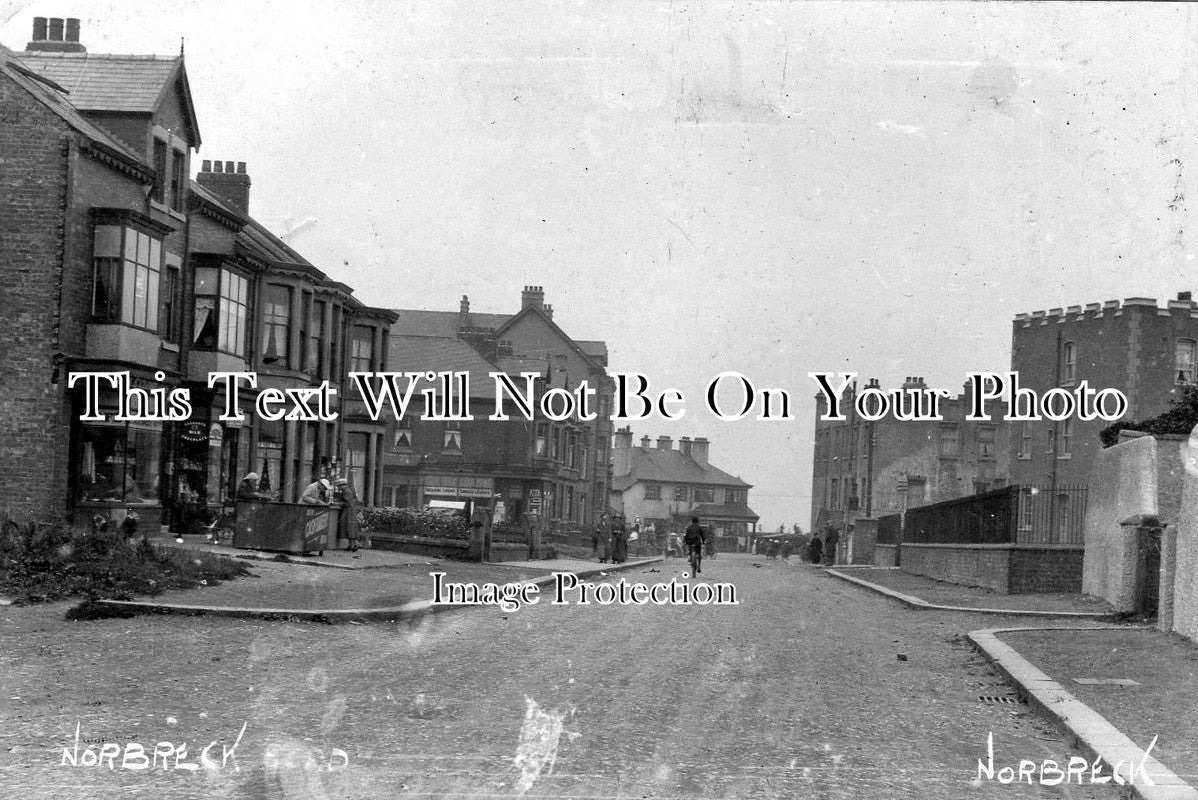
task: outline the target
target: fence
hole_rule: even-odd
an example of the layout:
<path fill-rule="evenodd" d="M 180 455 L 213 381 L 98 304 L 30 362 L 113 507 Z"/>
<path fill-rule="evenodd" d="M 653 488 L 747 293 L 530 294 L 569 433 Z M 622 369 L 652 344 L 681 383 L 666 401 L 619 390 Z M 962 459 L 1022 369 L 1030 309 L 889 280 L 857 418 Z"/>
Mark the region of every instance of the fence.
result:
<path fill-rule="evenodd" d="M 1048 490 L 1018 485 L 907 510 L 904 521 L 898 514 L 879 518 L 877 543 L 890 544 L 902 541 L 916 543 L 956 543 L 1083 544 L 1087 489 L 1085 484 L 1064 484 Z"/>
<path fill-rule="evenodd" d="M 1084 544 L 1084 526 L 1088 487 L 1083 484 L 1064 484 L 1049 490 L 1020 486 L 1019 513 L 1015 541 L 1022 543 L 1051 544 Z"/>
<path fill-rule="evenodd" d="M 902 541 L 916 543 L 954 543 L 971 544 L 1012 542 L 1019 517 L 1020 487 L 1014 486 L 907 510 L 903 530 Z"/>

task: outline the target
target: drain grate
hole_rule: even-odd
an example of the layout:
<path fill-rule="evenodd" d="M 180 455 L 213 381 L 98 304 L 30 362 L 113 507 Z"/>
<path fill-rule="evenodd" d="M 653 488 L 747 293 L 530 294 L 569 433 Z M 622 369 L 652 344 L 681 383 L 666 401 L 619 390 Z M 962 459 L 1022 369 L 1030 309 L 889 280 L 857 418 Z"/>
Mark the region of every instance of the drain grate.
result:
<path fill-rule="evenodd" d="M 1023 700 L 1015 696 L 1005 695 L 979 695 L 978 698 L 980 702 L 991 705 L 1000 704 L 1010 704 L 1014 705 L 1023 704 Z"/>

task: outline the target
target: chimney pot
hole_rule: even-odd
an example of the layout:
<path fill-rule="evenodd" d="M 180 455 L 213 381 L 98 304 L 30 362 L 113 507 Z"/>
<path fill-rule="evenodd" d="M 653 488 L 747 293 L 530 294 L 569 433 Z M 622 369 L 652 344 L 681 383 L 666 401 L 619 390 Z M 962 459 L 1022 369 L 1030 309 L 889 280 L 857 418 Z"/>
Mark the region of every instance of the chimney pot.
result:
<path fill-rule="evenodd" d="M 211 160 L 203 160 L 201 170 L 203 172 L 211 172 L 212 164 Z"/>
<path fill-rule="evenodd" d="M 225 161 L 225 172 L 230 173 L 235 173 L 234 163 L 233 161 Z"/>
<path fill-rule="evenodd" d="M 668 436 L 659 436 L 657 440 L 657 449 L 664 450 L 672 450 L 672 439 Z"/>
<path fill-rule="evenodd" d="M 246 174 L 247 170 L 246 169 L 246 162 L 237 162 L 237 172 L 240 174 Z"/>
<path fill-rule="evenodd" d="M 1184 292 L 1179 292 L 1178 297 L 1179 301 L 1192 301 L 1192 294 L 1189 290 Z"/>
<path fill-rule="evenodd" d="M 64 20 L 61 18 L 49 18 L 49 31 L 48 40 L 60 42 L 63 41 L 64 31 Z"/>
<path fill-rule="evenodd" d="M 65 41 L 70 42 L 78 42 L 80 34 L 80 20 L 77 18 L 66 18 Z"/>
<path fill-rule="evenodd" d="M 35 17 L 33 21 L 33 29 L 32 40 L 36 42 L 46 41 L 48 37 L 48 19 L 45 17 Z"/>

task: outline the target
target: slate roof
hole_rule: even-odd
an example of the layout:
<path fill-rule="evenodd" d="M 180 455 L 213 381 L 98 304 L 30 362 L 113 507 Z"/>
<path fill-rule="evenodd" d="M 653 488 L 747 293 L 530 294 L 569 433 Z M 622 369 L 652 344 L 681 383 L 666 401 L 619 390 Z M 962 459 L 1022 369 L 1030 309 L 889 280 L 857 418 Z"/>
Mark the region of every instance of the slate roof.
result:
<path fill-rule="evenodd" d="M 174 77 L 181 63 L 181 57 L 45 52 L 20 52 L 18 57 L 29 68 L 61 85 L 69 93 L 71 104 L 85 111 L 107 111 L 141 113 L 152 113 L 165 87 Z"/>
<path fill-rule="evenodd" d="M 29 66 L 23 62 L 24 53 L 17 53 L 0 44 L 0 70 L 29 92 L 72 127 L 93 141 L 103 145 L 119 153 L 125 157 L 148 168 L 144 158 L 89 121 L 55 88 L 28 74 Z"/>
<path fill-rule="evenodd" d="M 459 313 L 450 311 L 435 311 L 415 309 L 394 309 L 400 315 L 398 322 L 392 328 L 393 333 L 408 336 L 419 336 L 445 338 L 457 338 Z M 509 319 L 510 315 L 469 312 L 471 324 L 475 327 L 488 327 L 497 329 Z"/>
<path fill-rule="evenodd" d="M 494 383 L 489 373 L 502 371 L 486 360 L 466 342 L 453 338 L 396 335 L 392 333 L 389 340 L 389 368 L 394 371 L 410 372 L 426 370 L 464 372 L 470 373 L 470 397 L 494 399 L 495 394 Z M 421 383 L 417 388 L 417 392 L 429 387 L 428 383 Z M 407 312 L 400 311 L 400 322 Z"/>
<path fill-rule="evenodd" d="M 728 486 L 750 488 L 750 484 L 709 464 L 704 466 L 677 449 L 645 448 L 634 445 L 630 450 L 630 468 L 628 474 L 613 476 L 612 489 L 622 491 L 640 481 Z"/>

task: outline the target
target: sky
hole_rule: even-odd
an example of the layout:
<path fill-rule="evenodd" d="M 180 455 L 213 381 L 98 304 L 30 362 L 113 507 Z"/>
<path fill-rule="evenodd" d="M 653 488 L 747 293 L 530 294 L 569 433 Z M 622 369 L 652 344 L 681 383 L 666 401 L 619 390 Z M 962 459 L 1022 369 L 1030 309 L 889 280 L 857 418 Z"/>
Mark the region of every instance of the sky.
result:
<path fill-rule="evenodd" d="M 606 340 L 612 370 L 642 372 L 656 389 L 678 388 L 687 398 L 683 419 L 633 422 L 634 436 L 707 436 L 714 464 L 754 485 L 748 499 L 766 529 L 809 521 L 816 371 L 852 371 L 891 387 L 916 374 L 933 386 L 960 389 L 967 371 L 1009 369 L 1012 319 L 1016 313 L 1137 296 L 1166 300 L 1194 288 L 1193 210 L 1186 193 L 1194 151 L 1195 13 L 1188 5 L 1114 3 L 606 2 L 297 2 L 0 0 L 0 43 L 23 50 L 35 16 L 80 17 L 82 41 L 91 52 L 173 54 L 183 44 L 203 141 L 198 158 L 246 161 L 252 180 L 251 213 L 313 261 L 373 306 L 456 310 L 463 294 L 477 311 L 512 313 L 526 284 L 542 285 L 560 326 L 574 338 Z M 701 402 L 708 380 L 727 369 L 791 394 L 794 420 L 716 420 Z"/>

